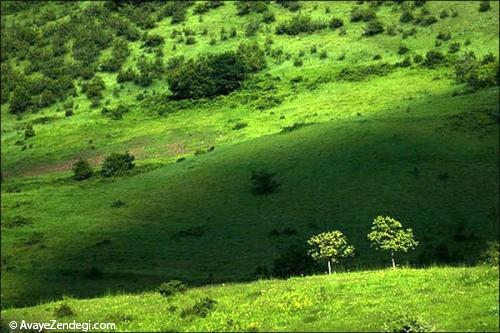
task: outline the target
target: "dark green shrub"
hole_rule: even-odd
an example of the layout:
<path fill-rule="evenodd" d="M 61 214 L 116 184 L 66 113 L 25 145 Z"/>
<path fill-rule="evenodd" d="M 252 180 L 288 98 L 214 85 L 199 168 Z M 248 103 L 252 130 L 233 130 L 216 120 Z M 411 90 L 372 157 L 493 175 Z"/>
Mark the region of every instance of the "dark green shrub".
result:
<path fill-rule="evenodd" d="M 329 27 L 334 30 L 343 26 L 344 24 L 343 20 L 339 18 L 334 17 L 330 20 L 329 25 Z"/>
<path fill-rule="evenodd" d="M 187 288 L 185 284 L 178 280 L 170 280 L 169 282 L 165 282 L 160 285 L 157 290 L 162 296 L 166 297 L 179 293 L 181 293 L 187 290 Z"/>
<path fill-rule="evenodd" d="M 451 39 L 451 33 L 449 32 L 444 32 L 440 31 L 437 36 L 436 38 L 443 41 L 447 41 Z"/>
<path fill-rule="evenodd" d="M 268 172 L 264 170 L 257 170 L 252 172 L 251 179 L 253 185 L 252 192 L 256 195 L 268 194 L 276 192 L 279 190 L 280 184 L 275 179 L 276 173 Z"/>
<path fill-rule="evenodd" d="M 135 158 L 128 152 L 122 154 L 118 153 L 113 153 L 106 157 L 101 167 L 101 174 L 105 177 L 110 177 L 122 175 L 131 170 L 135 167 L 133 162 Z"/>
<path fill-rule="evenodd" d="M 298 1 L 288 0 L 278 0 L 275 2 L 284 8 L 285 8 L 293 12 L 295 12 L 299 10 L 300 9 L 300 5 Z"/>
<path fill-rule="evenodd" d="M 78 161 L 73 164 L 72 170 L 74 174 L 73 178 L 78 181 L 84 180 L 92 177 L 93 175 L 93 171 L 90 165 L 87 160 L 80 158 Z"/>
<path fill-rule="evenodd" d="M 247 123 L 243 123 L 239 122 L 235 124 L 232 128 L 234 130 L 239 130 L 244 128 L 248 126 Z"/>
<path fill-rule="evenodd" d="M 127 113 L 129 111 L 128 108 L 122 105 L 120 105 L 113 109 L 110 109 L 106 107 L 105 107 L 101 110 L 101 114 L 105 116 L 109 117 L 114 120 L 119 120 L 123 118 L 123 114 Z"/>
<path fill-rule="evenodd" d="M 161 35 L 153 34 L 148 34 L 144 37 L 144 41 L 142 45 L 143 48 L 155 48 L 160 46 L 164 44 L 164 39 Z"/>
<path fill-rule="evenodd" d="M 138 75 L 138 73 L 134 70 L 132 68 L 128 68 L 128 69 L 119 71 L 116 79 L 117 83 L 129 82 L 130 81 L 135 81 Z"/>
<path fill-rule="evenodd" d="M 437 21 L 437 20 L 434 16 L 430 15 L 431 16 L 421 16 L 417 18 L 415 23 L 424 27 L 426 27 L 436 23 Z"/>
<path fill-rule="evenodd" d="M 481 253 L 480 257 L 481 263 L 495 267 L 499 267 L 499 254 L 500 250 L 499 243 L 498 241 L 489 241 L 485 250 Z"/>
<path fill-rule="evenodd" d="M 372 20 L 376 18 L 376 14 L 374 9 L 372 8 L 364 9 L 359 7 L 355 7 L 351 10 L 350 21 L 352 22 L 356 22 L 363 21 L 367 22 Z"/>
<path fill-rule="evenodd" d="M 379 54 L 377 54 L 373 56 L 372 60 L 381 60 L 382 58 L 383 57 Z"/>
<path fill-rule="evenodd" d="M 388 26 L 387 27 L 386 31 L 387 35 L 392 36 L 396 36 L 397 34 L 397 30 L 395 25 L 392 24 Z"/>
<path fill-rule="evenodd" d="M 185 309 L 181 312 L 181 317 L 183 318 L 191 316 L 195 316 L 199 317 L 204 318 L 212 311 L 217 303 L 216 301 L 210 298 L 206 297 L 205 298 L 198 300 L 193 306 L 193 307 Z"/>
<path fill-rule="evenodd" d="M 70 117 L 70 116 L 74 115 L 74 111 L 71 109 L 69 109 L 65 111 L 65 115 L 66 117 Z"/>
<path fill-rule="evenodd" d="M 115 201 L 111 204 L 112 209 L 113 208 L 119 208 L 125 206 L 126 203 L 124 201 L 120 200 L 117 200 Z"/>
<path fill-rule="evenodd" d="M 207 1 L 201 2 L 196 5 L 193 10 L 194 15 L 195 14 L 202 14 L 208 12 L 209 10 L 217 8 L 224 5 L 224 1 L 220 0 L 209 0 Z"/>
<path fill-rule="evenodd" d="M 350 81 L 360 81 L 365 79 L 370 76 L 384 76 L 388 74 L 393 70 L 393 66 L 389 64 L 385 63 L 378 63 L 374 64 L 366 65 L 362 65 L 347 67 L 342 69 L 337 76 L 337 79 L 341 80 Z"/>
<path fill-rule="evenodd" d="M 192 36 L 188 36 L 185 41 L 185 44 L 188 45 L 194 45 L 196 43 L 196 39 Z"/>
<path fill-rule="evenodd" d="M 496 61 L 496 56 L 492 53 L 491 52 L 485 55 L 484 56 L 481 62 L 482 65 L 485 65 L 491 63 L 495 63 Z"/>
<path fill-rule="evenodd" d="M 313 21 L 309 16 L 298 14 L 287 21 L 280 23 L 276 28 L 276 33 L 279 34 L 296 35 L 302 33 L 312 33 L 317 30 L 323 29 L 327 27 L 327 24 L 317 21 Z"/>
<path fill-rule="evenodd" d="M 409 10 L 404 10 L 401 15 L 400 18 L 400 22 L 403 23 L 409 23 L 413 21 L 414 19 L 414 17 L 411 11 Z"/>
<path fill-rule="evenodd" d="M 237 15 L 242 16 L 252 13 L 262 13 L 268 10 L 267 7 L 267 3 L 263 1 L 250 1 L 246 0 L 244 1 L 236 1 L 235 3 L 237 11 Z"/>
<path fill-rule="evenodd" d="M 324 50 L 320 52 L 320 54 L 319 58 L 322 59 L 326 59 L 328 56 L 327 52 L 328 51 Z"/>
<path fill-rule="evenodd" d="M 301 58 L 295 58 L 293 64 L 294 66 L 299 67 L 303 65 L 303 62 Z"/>
<path fill-rule="evenodd" d="M 28 110 L 28 108 L 32 105 L 31 100 L 31 96 L 29 92 L 23 84 L 19 84 L 14 90 L 10 98 L 9 112 L 13 114 L 19 114 L 24 112 Z"/>
<path fill-rule="evenodd" d="M 272 272 L 275 277 L 283 278 L 287 278 L 293 276 L 303 275 L 312 273 L 315 268 L 315 263 L 312 258 L 308 254 L 307 250 L 301 246 L 290 246 L 282 251 L 279 257 L 274 260 Z"/>
<path fill-rule="evenodd" d="M 382 23 L 380 21 L 376 20 L 370 20 L 365 27 L 363 35 L 366 36 L 372 36 L 384 32 L 384 27 Z"/>
<path fill-rule="evenodd" d="M 455 53 L 459 51 L 461 47 L 461 44 L 458 42 L 454 42 L 449 45 L 449 49 L 448 52 L 451 53 Z"/>
<path fill-rule="evenodd" d="M 422 62 L 424 60 L 422 56 L 418 54 L 413 57 L 413 62 L 417 64 Z"/>
<path fill-rule="evenodd" d="M 440 13 L 440 19 L 444 19 L 448 17 L 449 15 L 448 11 L 445 9 L 443 9 Z"/>
<path fill-rule="evenodd" d="M 262 22 L 269 24 L 275 21 L 275 17 L 274 13 L 267 11 L 268 12 L 264 12 L 262 16 Z"/>
<path fill-rule="evenodd" d="M 193 226 L 179 231 L 172 235 L 172 239 L 176 239 L 190 237 L 198 238 L 203 236 L 206 232 L 206 227 L 203 225 L 199 225 L 197 226 Z"/>
<path fill-rule="evenodd" d="M 429 323 L 418 316 L 398 315 L 397 314 L 396 318 L 390 320 L 383 325 L 382 331 L 389 332 L 400 332 L 404 333 L 417 332 L 430 332 L 434 330 L 434 327 Z"/>
<path fill-rule="evenodd" d="M 92 80 L 83 84 L 82 85 L 82 92 L 86 94 L 87 97 L 91 100 L 97 99 L 98 100 L 102 98 L 102 92 L 105 88 L 105 84 L 101 77 L 96 75 Z"/>
<path fill-rule="evenodd" d="M 425 58 L 422 64 L 427 67 L 434 67 L 441 64 L 446 61 L 446 56 L 441 52 L 437 50 L 431 50 L 426 53 L 426 54 Z"/>
<path fill-rule="evenodd" d="M 260 26 L 260 22 L 257 20 L 253 20 L 246 24 L 245 27 L 245 36 L 250 37 L 255 36 L 255 35 L 259 30 Z"/>
<path fill-rule="evenodd" d="M 407 67 L 411 66 L 412 62 L 411 63 L 411 58 L 408 56 L 407 56 L 403 59 L 404 60 L 400 62 L 397 64 L 401 67 Z"/>
<path fill-rule="evenodd" d="M 25 130 L 24 135 L 25 139 L 28 139 L 35 136 L 35 132 L 33 126 L 31 124 L 27 124 Z"/>
<path fill-rule="evenodd" d="M 409 48 L 404 45 L 400 45 L 398 49 L 398 54 L 401 55 L 406 54 L 409 50 Z"/>
<path fill-rule="evenodd" d="M 239 88 L 249 72 L 249 64 L 234 52 L 228 52 L 220 54 L 202 56 L 196 60 L 185 61 L 181 58 L 174 58 L 169 63 L 169 74 L 166 78 L 174 98 L 179 99 L 184 99 L 188 98 L 195 99 L 210 97 L 227 94 Z M 255 63 L 252 66 L 258 67 Z"/>
<path fill-rule="evenodd" d="M 70 306 L 65 303 L 62 303 L 54 309 L 53 313 L 54 317 L 59 318 L 67 317 L 75 315 L 74 314 L 74 313 Z"/>
<path fill-rule="evenodd" d="M 481 1 L 479 7 L 479 11 L 481 12 L 485 12 L 491 9 L 490 1 Z"/>

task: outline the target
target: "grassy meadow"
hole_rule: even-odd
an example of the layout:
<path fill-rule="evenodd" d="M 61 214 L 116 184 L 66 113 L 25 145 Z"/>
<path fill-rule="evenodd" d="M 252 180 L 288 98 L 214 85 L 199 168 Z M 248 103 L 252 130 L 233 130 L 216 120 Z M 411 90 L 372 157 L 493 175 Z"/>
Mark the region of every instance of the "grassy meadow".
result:
<path fill-rule="evenodd" d="M 232 51 L 245 41 L 267 47 L 265 68 L 245 79 L 240 88 L 226 95 L 190 100 L 173 100 L 167 81 L 168 70 L 144 87 L 133 82 L 117 83 L 117 72 L 95 70 L 106 85 L 97 108 L 82 89 L 87 79 L 75 78 L 75 93 L 40 109 L 13 114 L 8 100 L 1 104 L 1 289 L 2 321 L 52 319 L 53 310 L 64 302 L 75 312 L 68 319 L 116 322 L 120 331 L 391 331 L 402 317 L 421 320 L 432 331 L 498 331 L 498 270 L 476 265 L 488 241 L 498 240 L 499 87 L 495 84 L 472 90 L 456 79 L 455 64 L 471 50 L 479 60 L 492 53 L 499 60 L 499 3 L 492 1 L 488 11 L 479 11 L 478 1 L 427 1 L 422 7 L 405 0 L 415 16 L 424 10 L 438 19 L 428 26 L 400 22 L 401 5 L 387 0 L 375 10 L 386 31 L 373 36 L 362 36 L 367 22 L 350 22 L 352 8 L 371 8 L 372 3 L 299 1 L 300 9 L 294 13 L 272 0 L 265 9 L 275 15 L 275 22 L 261 23 L 252 36 L 247 26 L 261 19 L 262 13 L 237 14 L 237 2 L 229 2 L 199 15 L 188 5 L 184 21 L 172 25 L 170 17 L 158 18 L 153 27 L 139 28 L 140 39 L 126 42 L 130 52 L 121 66 L 135 68 L 140 57 L 154 58 L 142 41 L 147 34 L 161 35 L 166 41 L 154 50 L 166 62 L 179 54 L 190 60 L 205 54 Z M 93 8 L 105 7 L 103 3 L 84 1 L 65 5 L 51 2 L 2 9 L 2 33 L 7 36 L 17 25 L 33 25 L 43 33 Z M 356 255 L 335 268 L 339 273 L 326 277 L 324 262 L 302 270 L 293 266 L 307 250 L 306 240 L 320 232 L 339 229 L 356 248 Z M 390 255 L 371 248 L 366 236 L 377 215 L 393 216 L 413 231 L 419 243 L 417 250 L 395 256 L 399 269 L 389 271 Z M 344 21 L 342 29 L 327 28 L 295 35 L 275 34 L 277 26 L 299 14 L 326 23 L 334 16 Z M 102 161 L 111 153 L 127 151 L 135 157 L 136 168 L 124 176 L 109 178 L 97 174 Z M 252 194 L 251 173 L 258 168 L 276 173 L 280 191 L 266 195 Z M 162 281 L 183 280 L 191 289 L 166 298 L 154 291 Z M 29 73 L 30 57 L 17 50 L 1 64 L 21 73 Z M 87 159 L 97 175 L 82 181 L 73 180 L 72 165 L 80 158 Z M 216 301 L 206 316 L 181 315 L 205 296 Z M 436 66 L 425 66 L 413 60 L 432 50 L 443 52 L 447 60 Z M 102 108 L 124 105 L 130 110 L 117 120 L 104 116 Z M 172 35 L 191 29 L 196 42 L 189 45 Z M 379 68 L 387 63 L 388 71 L 348 75 L 355 69 Z M 281 268 L 293 270 L 295 277 L 282 280 L 274 279 Z M 99 64 L 113 51 L 106 45 L 94 63 Z M 130 3 L 113 13 L 127 18 Z M 26 138 L 25 127 L 31 123 L 36 135 Z M 221 31 L 236 31 L 235 36 L 220 39 Z M 449 52 L 450 44 L 459 42 L 459 52 Z M 435 38 L 444 32 L 452 34 L 448 41 Z M 75 51 L 61 55 L 71 64 Z M 72 36 L 66 44 L 70 51 L 76 41 Z M 398 64 L 408 57 L 412 60 L 409 66 Z M 409 50 L 399 55 L 402 44 Z M 71 101 L 71 116 L 65 113 Z M 386 33 L 393 25 L 395 34 Z"/>

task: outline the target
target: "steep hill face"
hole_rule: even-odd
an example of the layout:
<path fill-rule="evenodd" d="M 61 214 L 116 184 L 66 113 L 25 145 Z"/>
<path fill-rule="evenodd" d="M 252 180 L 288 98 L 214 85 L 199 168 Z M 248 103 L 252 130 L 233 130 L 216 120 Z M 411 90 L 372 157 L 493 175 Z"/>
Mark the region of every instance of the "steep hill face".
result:
<path fill-rule="evenodd" d="M 387 266 L 388 254 L 372 251 L 366 238 L 372 219 L 379 214 L 395 216 L 414 231 L 420 244 L 416 251 L 397 258 L 398 262 L 424 266 L 433 262 L 474 264 L 486 241 L 498 236 L 498 2 L 481 12 L 479 2 L 369 2 L 208 2 L 130 3 L 126 2 L 38 3 L 2 2 L 2 301 L 4 306 L 26 305 L 68 294 L 93 297 L 109 290 L 145 290 L 173 277 L 194 284 L 251 280 L 264 276 L 322 272 L 325 268 L 309 263 L 304 248 L 309 237 L 324 230 L 341 229 L 357 248 L 356 256 L 341 269 Z M 106 155 L 127 151 L 135 156 L 136 168 L 128 174 L 110 179 L 99 174 L 100 166 Z M 257 169 L 276 174 L 280 190 L 263 196 L 252 193 L 251 174 Z M 81 182 L 72 179 L 72 164 L 80 157 L 87 159 L 97 174 Z"/>

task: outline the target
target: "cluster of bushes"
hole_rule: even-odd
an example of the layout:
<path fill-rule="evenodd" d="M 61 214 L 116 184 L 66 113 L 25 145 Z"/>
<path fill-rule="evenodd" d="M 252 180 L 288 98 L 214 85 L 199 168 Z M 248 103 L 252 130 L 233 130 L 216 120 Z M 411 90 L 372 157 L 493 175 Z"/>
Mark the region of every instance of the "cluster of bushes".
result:
<path fill-rule="evenodd" d="M 118 38 L 113 41 L 112 51 L 109 57 L 104 59 L 101 65 L 101 71 L 114 72 L 120 70 L 121 66 L 128 56 L 130 52 L 128 46 L 128 42 Z"/>
<path fill-rule="evenodd" d="M 198 14 L 202 14 L 208 12 L 208 11 L 219 7 L 224 5 L 224 1 L 220 0 L 209 0 L 207 1 L 201 2 L 196 5 L 193 9 L 193 13 Z"/>
<path fill-rule="evenodd" d="M 101 110 L 101 114 L 114 120 L 119 120 L 123 118 L 123 114 L 127 113 L 129 111 L 128 108 L 122 105 L 120 105 L 115 108 L 109 108 L 105 107 Z"/>
<path fill-rule="evenodd" d="M 93 79 L 89 81 L 82 84 L 82 91 L 85 95 L 86 93 L 87 98 L 91 100 L 96 104 L 98 104 L 100 100 L 103 96 L 102 97 L 102 92 L 105 90 L 106 86 L 103 80 L 100 76 L 96 75 Z"/>
<path fill-rule="evenodd" d="M 328 27 L 328 24 L 324 22 L 312 20 L 310 16 L 298 14 L 290 19 L 279 24 L 276 28 L 276 34 L 280 34 L 295 35 L 302 33 L 312 33 L 318 30 Z"/>
<path fill-rule="evenodd" d="M 231 51 L 220 54 L 212 54 L 201 56 L 197 59 L 192 59 L 187 61 L 182 57 L 177 57 L 170 60 L 168 64 L 168 75 L 167 80 L 171 92 L 175 99 L 197 99 L 217 96 L 227 94 L 239 88 L 248 74 L 256 72 L 262 69 L 265 65 L 265 55 L 258 45 L 254 43 L 242 44 L 238 47 L 237 52 Z"/>
<path fill-rule="evenodd" d="M 268 10 L 266 1 L 260 1 L 244 0 L 242 1 L 236 1 L 235 3 L 237 11 L 237 15 L 242 16 L 252 13 L 262 13 Z"/>
<path fill-rule="evenodd" d="M 341 80 L 350 81 L 360 81 L 365 79 L 369 76 L 384 76 L 389 74 L 393 70 L 393 66 L 387 63 L 379 63 L 377 64 L 364 65 L 360 65 L 349 67 L 344 68 L 337 74 L 337 79 Z"/>
<path fill-rule="evenodd" d="M 300 5 L 298 1 L 288 0 L 277 0 L 276 3 L 284 8 L 285 8 L 293 12 L 295 12 L 299 10 L 300 9 Z"/>
<path fill-rule="evenodd" d="M 257 170 L 252 172 L 251 179 L 253 185 L 252 192 L 256 195 L 268 194 L 273 193 L 278 191 L 280 187 L 280 184 L 275 178 L 277 174 L 263 170 Z"/>
<path fill-rule="evenodd" d="M 458 83 L 465 83 L 469 89 L 474 90 L 491 86 L 498 85 L 500 76 L 499 71 L 499 62 L 495 55 L 491 54 L 492 53 L 486 55 L 481 59 L 477 59 L 473 52 L 468 52 L 455 63 L 455 78 Z"/>
<path fill-rule="evenodd" d="M 118 153 L 113 153 L 105 158 L 101 166 L 100 174 L 104 177 L 110 177 L 123 175 L 127 173 L 135 167 L 135 165 L 133 162 L 135 158 L 128 151 L 122 154 Z M 90 165 L 87 160 L 80 158 L 73 166 L 72 170 L 74 174 L 73 178 L 78 181 L 79 181 L 91 178 L 95 173 Z"/>

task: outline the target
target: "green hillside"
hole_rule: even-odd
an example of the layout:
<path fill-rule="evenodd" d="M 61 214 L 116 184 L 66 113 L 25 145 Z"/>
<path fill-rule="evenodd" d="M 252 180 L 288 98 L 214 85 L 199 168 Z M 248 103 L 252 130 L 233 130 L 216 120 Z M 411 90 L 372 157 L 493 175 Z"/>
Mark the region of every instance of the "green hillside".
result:
<path fill-rule="evenodd" d="M 28 308 L 7 310 L 2 313 L 4 324 L 12 320 L 38 322 L 50 315 L 60 322 L 116 323 L 116 331 L 372 331 L 386 331 L 401 330 L 406 324 L 415 329 L 458 332 L 466 331 L 493 332 L 498 330 L 498 269 L 479 267 L 475 268 L 444 268 L 384 270 L 289 279 L 285 281 L 275 280 L 261 280 L 253 283 L 220 285 L 193 289 L 166 298 L 158 293 L 146 293 L 134 295 L 109 295 L 98 299 L 84 300 L 67 299 Z M 66 313 L 60 310 L 65 305 Z"/>
<path fill-rule="evenodd" d="M 423 268 L 433 264 L 475 266 L 488 241 L 498 241 L 499 111 L 498 66 L 499 3 L 418 1 L 333 2 L 279 1 L 257 2 L 23 2 L 3 1 L 2 5 L 1 186 L 1 297 L 3 318 L 37 317 L 50 304 L 24 310 L 14 308 L 60 300 L 63 295 L 97 300 L 68 301 L 80 320 L 90 316 L 83 304 L 92 304 L 97 319 L 116 314 L 102 310 L 109 303 L 123 307 L 117 315 L 134 317 L 119 329 L 244 330 L 352 330 L 365 314 L 344 308 L 349 317 L 331 327 L 318 302 L 312 302 L 310 316 L 290 317 L 286 323 L 278 320 L 280 298 L 268 297 L 272 305 L 241 315 L 252 303 L 241 298 L 259 288 L 275 288 L 275 296 L 288 288 L 304 290 L 313 283 L 346 280 L 346 299 L 323 310 L 330 314 L 360 292 L 369 306 L 375 297 L 352 282 L 362 278 L 377 293 L 381 275 L 397 279 L 401 286 L 406 283 L 398 274 L 410 276 L 415 286 L 429 277 L 444 306 L 434 303 L 431 290 L 412 295 L 413 309 L 441 329 L 498 330 L 498 296 L 492 292 L 492 273 L 485 268 L 454 268 L 346 273 L 336 276 L 249 283 L 259 279 L 324 273 L 326 265 L 313 262 L 307 254 L 307 238 L 324 231 L 341 230 L 356 248 L 355 256 L 335 268 L 339 271 L 359 271 L 390 266 L 390 254 L 372 249 L 366 236 L 376 215 L 393 216 L 413 231 L 419 244 L 415 251 L 396 255 L 397 264 Z M 160 310 L 165 300 L 148 292 L 172 278 L 199 287 L 176 299 L 178 309 L 203 294 L 216 293 L 218 306 L 229 307 L 228 295 L 238 294 L 234 316 L 185 323 L 177 318 L 141 317 L 137 304 Z M 107 156 L 128 151 L 135 157 L 133 169 L 120 176 L 107 177 L 99 170 Z M 264 195 L 253 194 L 251 176 L 256 169 L 274 173 L 280 191 Z M 94 168 L 94 177 L 80 181 L 74 180 L 72 166 L 82 157 Z M 370 315 L 362 330 L 377 330 L 389 319 Z M 450 273 L 465 290 L 462 300 L 458 290 L 446 276 Z M 146 292 L 145 296 L 104 296 L 108 293 Z M 214 283 L 231 283 L 230 287 L 202 287 Z M 382 303 L 376 313 L 386 313 L 388 300 Z M 477 308 L 459 305 L 480 302 Z M 317 296 L 303 292 L 305 299 Z"/>

